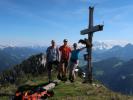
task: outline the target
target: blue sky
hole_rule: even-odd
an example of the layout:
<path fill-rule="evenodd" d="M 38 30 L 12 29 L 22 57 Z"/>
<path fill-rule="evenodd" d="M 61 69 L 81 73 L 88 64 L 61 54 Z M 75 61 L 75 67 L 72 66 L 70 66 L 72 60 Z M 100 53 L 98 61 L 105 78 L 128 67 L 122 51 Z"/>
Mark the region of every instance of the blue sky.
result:
<path fill-rule="evenodd" d="M 96 32 L 94 35 L 93 41 L 104 40 L 119 40 L 133 42 L 133 27 L 132 29 L 133 23 L 133 1 L 131 0 L 76 0 L 0 0 L 0 44 L 7 45 L 49 45 L 51 40 L 53 39 L 57 41 L 57 44 L 61 44 L 63 39 L 66 38 L 70 41 L 70 43 L 76 42 L 80 39 L 87 37 L 86 35 L 82 36 L 81 34 L 80 36 L 80 31 L 88 27 L 88 9 L 89 5 L 93 5 L 95 6 L 94 17 L 94 23 L 95 25 L 104 23 L 104 30 L 100 32 Z"/>

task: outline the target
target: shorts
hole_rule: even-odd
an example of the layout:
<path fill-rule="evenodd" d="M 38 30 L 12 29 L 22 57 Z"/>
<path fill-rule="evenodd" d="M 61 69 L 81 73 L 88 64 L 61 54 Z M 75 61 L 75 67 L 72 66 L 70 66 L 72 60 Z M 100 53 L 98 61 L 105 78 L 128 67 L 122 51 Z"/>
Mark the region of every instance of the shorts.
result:
<path fill-rule="evenodd" d="M 76 69 L 78 65 L 78 61 L 75 62 L 71 61 L 70 62 L 70 66 L 69 67 L 70 71 L 72 71 Z"/>
<path fill-rule="evenodd" d="M 63 64 L 64 64 L 64 65 L 67 69 L 68 64 L 68 60 L 64 59 L 61 59 L 60 63 Z"/>

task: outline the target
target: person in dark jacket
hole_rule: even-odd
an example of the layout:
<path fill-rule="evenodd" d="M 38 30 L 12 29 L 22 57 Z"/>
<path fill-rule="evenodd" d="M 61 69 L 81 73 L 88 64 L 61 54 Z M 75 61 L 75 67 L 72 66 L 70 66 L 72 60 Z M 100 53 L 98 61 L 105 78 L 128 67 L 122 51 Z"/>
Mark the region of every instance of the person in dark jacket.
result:
<path fill-rule="evenodd" d="M 54 40 L 51 41 L 51 46 L 48 47 L 46 51 L 46 61 L 48 73 L 48 81 L 51 82 L 52 80 L 51 74 L 52 66 L 55 65 L 56 65 L 58 69 L 59 65 L 59 50 L 57 46 L 56 45 Z"/>

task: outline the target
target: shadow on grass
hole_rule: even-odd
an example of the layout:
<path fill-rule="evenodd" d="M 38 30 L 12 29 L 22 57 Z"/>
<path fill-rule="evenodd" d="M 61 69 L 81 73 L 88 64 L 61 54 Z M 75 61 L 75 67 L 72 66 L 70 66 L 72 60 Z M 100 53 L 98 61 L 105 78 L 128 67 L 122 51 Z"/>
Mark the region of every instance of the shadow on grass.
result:
<path fill-rule="evenodd" d="M 30 90 L 37 89 L 37 88 L 45 86 L 49 84 L 47 81 L 46 83 L 42 83 L 37 85 L 28 85 L 30 84 L 23 85 L 19 87 L 18 87 L 17 91 L 21 92 Z"/>

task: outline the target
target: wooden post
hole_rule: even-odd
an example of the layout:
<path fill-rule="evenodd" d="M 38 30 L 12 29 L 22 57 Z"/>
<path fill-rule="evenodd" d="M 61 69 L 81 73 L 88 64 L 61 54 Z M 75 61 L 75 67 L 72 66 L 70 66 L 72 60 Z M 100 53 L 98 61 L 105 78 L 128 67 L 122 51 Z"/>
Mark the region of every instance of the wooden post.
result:
<path fill-rule="evenodd" d="M 88 63 L 88 73 L 89 71 L 88 75 L 88 79 L 91 84 L 92 82 L 92 62 L 91 64 L 92 60 L 91 62 L 92 56 L 91 57 L 92 51 L 92 46 L 88 47 L 87 46 L 88 58 L 89 56 Z M 89 24 L 88 28 L 91 29 L 93 26 L 93 15 L 94 7 L 89 7 Z M 92 43 L 93 31 L 92 33 L 91 31 L 88 35 L 88 38 L 91 45 Z"/>
<path fill-rule="evenodd" d="M 93 26 L 93 15 L 94 7 L 89 7 L 89 24 L 88 29 L 86 29 L 81 31 L 81 35 L 83 35 L 87 34 L 88 35 L 88 39 L 87 39 L 83 41 L 86 42 L 87 54 L 86 56 L 87 56 L 85 60 L 87 60 L 88 74 L 87 75 L 89 76 L 85 76 L 89 78 L 85 80 L 90 82 L 88 83 L 92 83 L 92 75 L 93 77 L 92 72 L 92 43 L 93 33 L 98 31 L 102 31 L 103 29 L 103 25 L 99 25 Z M 85 41 L 87 40 L 88 42 Z"/>

